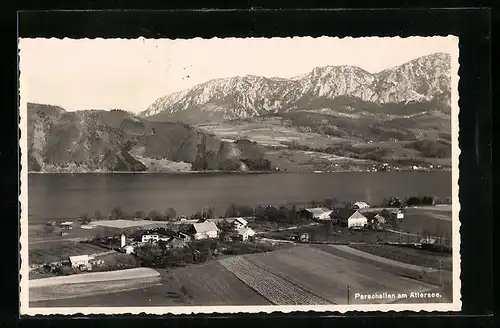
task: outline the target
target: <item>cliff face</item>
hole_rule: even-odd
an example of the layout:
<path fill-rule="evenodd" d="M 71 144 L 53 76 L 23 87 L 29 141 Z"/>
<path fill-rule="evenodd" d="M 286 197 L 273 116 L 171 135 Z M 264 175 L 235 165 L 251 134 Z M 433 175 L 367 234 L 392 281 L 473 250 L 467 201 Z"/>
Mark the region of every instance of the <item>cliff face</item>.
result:
<path fill-rule="evenodd" d="M 51 172 L 98 172 L 121 171 L 158 171 L 215 170 L 224 169 L 241 170 L 248 156 L 254 156 L 254 152 L 247 150 L 242 151 L 237 143 L 228 143 L 185 124 L 177 123 L 147 122 L 122 110 L 102 111 L 91 110 L 87 111 L 68 112 L 58 107 L 29 103 L 28 108 L 28 171 Z M 259 145 L 252 144 L 255 151 L 259 151 Z"/>
<path fill-rule="evenodd" d="M 451 59 L 449 54 L 438 53 L 419 58 L 397 67 L 373 74 L 355 66 L 335 66 L 319 67 L 300 77 L 288 79 L 253 76 L 246 76 L 211 80 L 187 90 L 162 97 L 156 100 L 141 115 L 154 121 L 175 120 L 190 122 L 215 121 L 223 119 L 245 118 L 259 116 L 270 113 L 288 112 L 298 109 L 325 108 L 335 109 L 336 101 L 341 98 L 373 104 L 391 109 L 385 105 L 419 102 L 449 101 L 451 79 L 450 74 Z"/>

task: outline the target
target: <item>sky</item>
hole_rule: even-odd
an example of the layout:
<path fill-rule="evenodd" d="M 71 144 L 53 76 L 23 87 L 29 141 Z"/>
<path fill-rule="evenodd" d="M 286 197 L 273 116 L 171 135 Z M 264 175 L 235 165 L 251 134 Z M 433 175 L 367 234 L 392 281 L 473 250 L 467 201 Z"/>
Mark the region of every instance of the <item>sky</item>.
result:
<path fill-rule="evenodd" d="M 457 47 L 457 41 L 454 37 L 368 38 L 333 38 L 329 37 L 313 38 L 296 37 L 292 38 L 201 39 L 179 40 L 159 39 L 19 39 L 20 57 L 20 83 L 22 100 L 27 101 L 61 106 L 67 110 L 98 109 L 122 109 L 137 113 L 144 110 L 159 97 L 188 88 L 215 78 L 249 75 L 287 78 L 307 73 L 316 67 L 332 65 L 354 65 L 373 73 L 402 64 L 415 58 L 437 52 L 453 52 Z"/>

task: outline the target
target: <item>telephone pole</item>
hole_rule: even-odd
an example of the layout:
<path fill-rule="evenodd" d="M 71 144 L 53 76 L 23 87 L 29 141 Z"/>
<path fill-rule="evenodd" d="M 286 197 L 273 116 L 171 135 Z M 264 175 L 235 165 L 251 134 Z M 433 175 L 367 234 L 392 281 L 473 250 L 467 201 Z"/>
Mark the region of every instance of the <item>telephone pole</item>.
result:
<path fill-rule="evenodd" d="M 442 268 L 443 264 L 442 260 L 439 260 L 438 262 L 439 278 L 439 285 L 442 286 Z"/>
<path fill-rule="evenodd" d="M 349 306 L 350 302 L 350 283 L 348 283 L 347 286 L 347 303 Z"/>

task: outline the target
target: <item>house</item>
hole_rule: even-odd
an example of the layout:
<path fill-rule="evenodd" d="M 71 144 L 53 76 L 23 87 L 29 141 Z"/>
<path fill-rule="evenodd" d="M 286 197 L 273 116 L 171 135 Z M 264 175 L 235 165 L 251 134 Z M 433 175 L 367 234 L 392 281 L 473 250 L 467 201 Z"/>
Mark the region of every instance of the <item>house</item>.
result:
<path fill-rule="evenodd" d="M 71 230 L 72 228 L 73 222 L 67 221 L 65 222 L 60 223 L 61 229 L 64 231 Z"/>
<path fill-rule="evenodd" d="M 404 211 L 400 209 L 396 210 L 391 212 L 391 217 L 394 219 L 399 220 L 403 220 L 404 218 Z"/>
<path fill-rule="evenodd" d="M 305 242 L 309 241 L 309 234 L 307 233 L 299 233 L 297 236 L 297 240 L 301 242 Z"/>
<path fill-rule="evenodd" d="M 157 233 L 149 233 L 151 234 L 146 234 L 142 235 L 141 240 L 143 243 L 152 242 L 164 241 L 168 241 L 169 237 L 163 234 Z"/>
<path fill-rule="evenodd" d="M 190 232 L 195 240 L 205 239 L 210 238 L 217 238 L 219 234 L 219 230 L 214 222 L 208 221 L 204 221 L 206 222 L 195 223 L 191 224 Z"/>
<path fill-rule="evenodd" d="M 322 220 L 330 220 L 330 215 L 333 211 L 326 208 L 307 208 L 300 210 L 298 213 L 298 217 L 303 219 Z"/>
<path fill-rule="evenodd" d="M 358 201 L 360 202 L 356 202 L 353 204 L 353 208 L 356 209 L 365 209 L 371 207 L 365 202 Z"/>
<path fill-rule="evenodd" d="M 135 247 L 130 244 L 129 245 L 125 245 L 122 249 L 126 254 L 133 254 L 135 251 Z"/>
<path fill-rule="evenodd" d="M 349 228 L 358 227 L 363 227 L 368 225 L 368 221 L 366 217 L 357 210 L 355 209 L 343 208 L 339 208 L 332 212 L 331 217 L 332 219 L 336 219 L 338 223 Z"/>
<path fill-rule="evenodd" d="M 234 230 L 239 230 L 243 228 L 246 228 L 248 224 L 248 222 L 244 219 L 240 217 L 238 217 L 231 220 L 226 220 L 229 221 L 230 221 Z"/>
<path fill-rule="evenodd" d="M 428 237 L 424 237 L 423 239 L 422 237 L 419 243 L 420 244 L 435 244 L 437 243 L 437 239 L 436 238 Z"/>
<path fill-rule="evenodd" d="M 246 227 L 246 228 L 239 229 L 237 232 L 238 236 L 238 239 L 245 241 L 251 238 L 255 235 L 255 231 L 250 228 Z"/>
<path fill-rule="evenodd" d="M 88 255 L 80 255 L 78 256 L 71 256 L 69 257 L 69 261 L 70 263 L 72 268 L 85 269 L 87 269 L 91 267 L 90 261 L 94 259 Z"/>
<path fill-rule="evenodd" d="M 174 237 L 180 238 L 181 239 L 185 242 L 190 242 L 192 237 L 187 234 L 183 232 L 179 231 L 176 233 L 175 233 Z"/>

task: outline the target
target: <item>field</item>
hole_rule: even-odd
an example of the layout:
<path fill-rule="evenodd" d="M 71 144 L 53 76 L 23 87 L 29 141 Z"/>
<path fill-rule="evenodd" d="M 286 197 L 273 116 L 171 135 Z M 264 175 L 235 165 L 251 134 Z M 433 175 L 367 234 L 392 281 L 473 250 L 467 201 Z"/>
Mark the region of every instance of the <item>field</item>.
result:
<path fill-rule="evenodd" d="M 63 241 L 59 242 L 47 243 L 29 247 L 29 264 L 44 264 L 46 263 L 60 261 L 71 256 L 87 254 L 89 255 L 102 253 L 109 250 L 98 246 L 85 243 L 73 242 L 69 241 L 67 242 Z"/>
<path fill-rule="evenodd" d="M 63 300 L 57 299 L 41 302 L 34 302 L 32 306 L 138 306 L 203 305 L 269 305 L 268 301 L 240 281 L 217 262 L 211 262 L 206 264 L 169 270 L 158 270 L 161 275 L 161 281 L 158 285 L 113 293 L 93 296 L 85 296 Z"/>
<path fill-rule="evenodd" d="M 437 268 L 438 264 L 438 261 L 442 261 L 444 270 L 452 271 L 452 256 L 447 254 L 442 254 L 424 250 L 419 250 L 407 247 L 403 247 L 383 245 L 353 245 L 350 247 L 361 251 L 397 261 L 399 262 L 412 264 L 432 268 Z"/>
<path fill-rule="evenodd" d="M 103 220 L 93 221 L 92 224 L 96 226 L 100 226 L 110 228 L 122 229 L 133 228 L 140 228 L 145 227 L 149 228 L 162 227 L 169 223 L 162 221 L 140 220 L 126 220 L 120 219 L 118 220 Z"/>
<path fill-rule="evenodd" d="M 426 233 L 429 235 L 447 238 L 451 238 L 452 234 L 452 215 L 451 206 L 433 206 L 431 207 L 423 207 L 407 208 L 405 211 L 405 215 L 404 219 L 401 223 L 400 227 L 402 231 L 421 235 Z"/>
<path fill-rule="evenodd" d="M 347 293 L 349 284 L 351 304 L 364 301 L 352 299 L 355 292 L 364 293 L 372 293 L 384 291 L 390 293 L 401 293 L 409 291 L 424 291 L 434 289 L 435 286 L 409 278 L 399 276 L 389 271 L 381 270 L 376 266 L 366 263 L 361 259 L 349 259 L 328 253 L 317 248 L 308 246 L 302 246 L 266 254 L 259 254 L 244 256 L 248 261 L 269 272 L 333 304 L 347 304 Z M 372 300 L 369 302 L 392 302 L 393 300 L 386 299 L 384 300 Z M 261 276 L 260 279 L 268 279 Z"/>
<path fill-rule="evenodd" d="M 101 295 L 108 293 L 115 293 L 119 291 L 130 290 L 157 284 L 160 280 L 160 274 L 155 270 L 144 268 L 137 269 L 83 274 L 37 279 L 29 281 L 30 288 L 29 292 L 30 302 L 48 301 L 53 299 L 64 300 L 80 297 Z"/>
<path fill-rule="evenodd" d="M 412 263 L 405 265 L 405 263 L 396 261 L 397 265 L 391 264 L 391 258 L 387 255 L 392 251 L 386 251 L 385 247 L 391 248 L 391 246 L 379 246 L 378 256 L 367 252 L 360 253 L 356 252 L 357 246 L 351 247 L 332 245 L 313 245 L 317 248 L 332 255 L 337 256 L 353 261 L 358 262 L 362 261 L 364 263 L 375 267 L 379 270 L 387 271 L 395 275 L 402 277 L 407 277 L 411 279 L 435 286 L 437 288 L 444 290 L 447 299 L 451 301 L 452 295 L 451 287 L 452 283 L 452 272 L 444 270 L 440 271 L 436 269 L 436 264 L 429 263 L 428 267 L 419 265 Z M 397 254 L 395 258 L 402 258 L 404 253 L 399 253 L 397 249 L 392 249 L 393 254 Z M 403 249 L 398 250 L 403 251 Z"/>
<path fill-rule="evenodd" d="M 410 265 L 350 248 L 326 245 L 315 246 L 298 246 L 265 253 L 228 257 L 200 265 L 189 265 L 185 267 L 158 271 L 160 276 L 155 275 L 125 279 L 116 276 L 115 281 L 91 279 L 85 282 L 76 280 L 91 276 L 85 273 L 70 279 L 77 279 L 68 287 L 39 286 L 30 290 L 32 306 L 145 306 L 200 305 L 244 305 L 339 304 L 390 303 L 403 301 L 392 298 L 386 298 L 367 300 L 354 296 L 362 294 L 385 293 L 398 295 L 410 292 L 439 291 L 444 297 L 419 300 L 427 302 L 442 302 L 451 301 L 451 296 L 447 290 L 451 283 L 451 272 L 443 272 L 442 281 L 437 279 L 437 273 L 416 265 Z"/>

